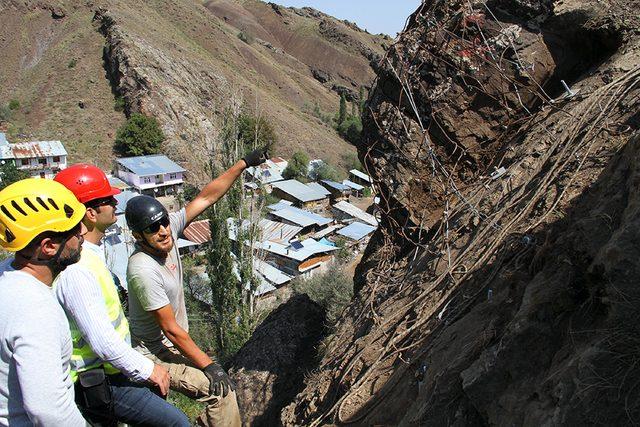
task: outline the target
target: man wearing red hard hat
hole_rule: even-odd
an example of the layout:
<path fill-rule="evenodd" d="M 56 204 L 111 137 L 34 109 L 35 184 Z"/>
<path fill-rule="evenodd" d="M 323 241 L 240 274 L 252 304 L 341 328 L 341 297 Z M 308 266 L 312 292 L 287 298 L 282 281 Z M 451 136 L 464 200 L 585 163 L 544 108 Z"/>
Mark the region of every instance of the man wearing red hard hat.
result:
<path fill-rule="evenodd" d="M 116 222 L 115 209 L 117 202 L 114 196 L 121 191 L 111 186 L 103 171 L 95 166 L 87 164 L 76 164 L 58 173 L 54 179 L 73 192 L 76 197 L 87 209 L 82 221 L 87 228 L 80 261 L 66 270 L 57 279 L 54 285 L 56 296 L 68 316 L 73 344 L 71 363 L 71 377 L 75 384 L 76 402 L 86 418 L 101 425 L 114 426 L 119 422 L 134 424 L 165 426 L 188 426 L 188 420 L 183 413 L 147 388 L 141 383 L 151 383 L 163 397 L 169 390 L 169 375 L 166 369 L 144 357 L 131 347 L 129 329 L 113 278 L 106 265 L 103 250 L 100 245 L 107 228 Z"/>

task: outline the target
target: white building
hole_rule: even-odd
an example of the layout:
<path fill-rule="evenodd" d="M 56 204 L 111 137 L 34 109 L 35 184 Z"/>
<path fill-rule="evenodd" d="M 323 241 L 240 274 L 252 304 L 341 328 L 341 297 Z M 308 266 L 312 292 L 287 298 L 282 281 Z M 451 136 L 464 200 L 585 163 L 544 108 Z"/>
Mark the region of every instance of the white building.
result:
<path fill-rule="evenodd" d="M 115 174 L 122 180 L 133 187 L 136 192 L 154 197 L 175 194 L 182 191 L 183 181 L 186 170 L 174 162 L 164 155 L 149 155 L 116 159 L 115 166 Z"/>
<path fill-rule="evenodd" d="M 17 168 L 28 172 L 32 177 L 51 178 L 58 172 L 67 167 L 67 153 L 63 145 L 60 141 L 37 141 L 12 144 L 8 142 L 4 133 L 0 133 L 0 161 L 14 163 Z"/>

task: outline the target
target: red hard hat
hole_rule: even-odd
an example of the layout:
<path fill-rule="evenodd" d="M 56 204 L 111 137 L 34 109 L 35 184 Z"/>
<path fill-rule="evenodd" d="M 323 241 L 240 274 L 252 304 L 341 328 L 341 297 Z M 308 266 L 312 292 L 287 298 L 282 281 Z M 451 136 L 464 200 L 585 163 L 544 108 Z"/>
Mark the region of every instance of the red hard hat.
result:
<path fill-rule="evenodd" d="M 103 198 L 119 194 L 120 190 L 111 186 L 104 172 L 94 165 L 80 163 L 71 166 L 59 172 L 53 179 L 62 184 L 68 189 L 73 192 L 77 199 L 84 204 L 92 200 Z"/>

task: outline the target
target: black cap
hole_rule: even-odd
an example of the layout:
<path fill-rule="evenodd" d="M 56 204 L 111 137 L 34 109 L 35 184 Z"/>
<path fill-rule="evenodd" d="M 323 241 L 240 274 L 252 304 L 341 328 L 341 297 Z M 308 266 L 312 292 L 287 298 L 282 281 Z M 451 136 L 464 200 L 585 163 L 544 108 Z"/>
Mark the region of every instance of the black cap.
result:
<path fill-rule="evenodd" d="M 140 195 L 129 200 L 126 206 L 125 213 L 126 221 L 131 231 L 141 232 L 154 223 L 160 220 L 164 216 L 169 215 L 166 209 L 159 201 L 152 197 L 144 195 Z"/>

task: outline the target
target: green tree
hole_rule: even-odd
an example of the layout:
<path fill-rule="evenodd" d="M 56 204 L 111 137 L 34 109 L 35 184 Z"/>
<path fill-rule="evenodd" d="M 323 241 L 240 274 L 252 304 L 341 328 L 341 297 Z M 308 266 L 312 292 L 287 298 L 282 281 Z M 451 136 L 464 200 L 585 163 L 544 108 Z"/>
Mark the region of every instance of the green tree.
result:
<path fill-rule="evenodd" d="M 7 121 L 11 120 L 13 113 L 12 115 L 12 110 L 7 106 L 9 105 L 1 105 L 0 108 L 0 122 Z"/>
<path fill-rule="evenodd" d="M 365 172 L 360 161 L 356 154 L 352 153 L 348 153 L 343 156 L 343 160 L 346 166 L 346 170 L 350 170 L 354 169 Z"/>
<path fill-rule="evenodd" d="M 298 151 L 293 154 L 290 160 L 287 167 L 283 172 L 283 177 L 286 179 L 295 179 L 302 178 L 306 177 L 308 168 L 309 161 L 309 157 L 303 152 Z"/>
<path fill-rule="evenodd" d="M 334 167 L 323 161 L 323 162 L 315 171 L 317 181 L 318 180 L 323 180 L 340 181 L 340 175 Z"/>
<path fill-rule="evenodd" d="M 16 182 L 30 177 L 29 173 L 23 170 L 17 168 L 12 161 L 3 161 L 0 167 L 0 190 L 11 184 Z"/>
<path fill-rule="evenodd" d="M 277 135 L 271 123 L 264 117 L 256 117 L 252 114 L 241 114 L 238 120 L 238 137 L 245 147 L 246 151 L 249 151 L 258 147 L 266 147 L 268 151 L 273 151 L 274 148 L 277 142 Z"/>
<path fill-rule="evenodd" d="M 346 140 L 354 144 L 358 142 L 361 136 L 362 130 L 362 123 L 359 117 L 350 116 L 350 117 L 340 124 L 337 129 L 338 133 Z"/>
<path fill-rule="evenodd" d="M 339 110 L 338 114 L 338 118 L 337 122 L 339 126 L 340 125 L 345 121 L 347 117 L 347 113 L 346 98 L 344 94 L 342 94 L 340 100 Z"/>
<path fill-rule="evenodd" d="M 11 101 L 10 99 L 8 106 L 10 110 L 16 110 L 20 108 L 20 102 L 16 99 L 12 99 Z"/>
<path fill-rule="evenodd" d="M 156 119 L 139 113 L 133 113 L 127 121 L 117 131 L 115 143 L 116 149 L 122 154 L 128 156 L 138 156 L 143 155 L 156 154 L 160 152 L 161 145 L 165 137 Z"/>

